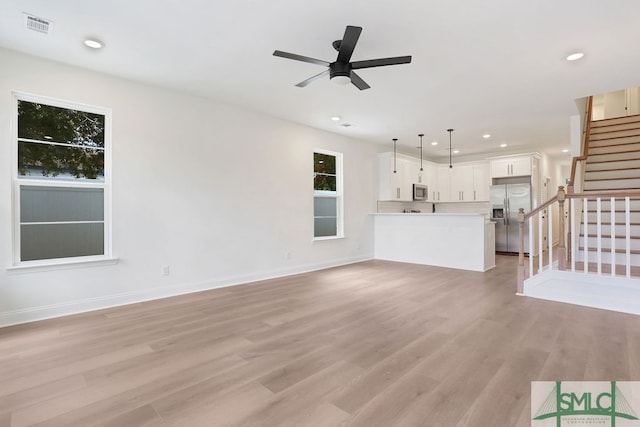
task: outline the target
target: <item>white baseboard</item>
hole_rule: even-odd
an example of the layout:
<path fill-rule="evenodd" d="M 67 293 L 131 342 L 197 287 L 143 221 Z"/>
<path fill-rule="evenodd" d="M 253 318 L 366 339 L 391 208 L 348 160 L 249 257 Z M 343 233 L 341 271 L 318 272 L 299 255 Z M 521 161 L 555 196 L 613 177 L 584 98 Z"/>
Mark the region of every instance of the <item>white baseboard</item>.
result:
<path fill-rule="evenodd" d="M 265 272 L 190 283 L 185 283 L 139 291 L 121 293 L 30 308 L 4 312 L 0 314 L 0 327 L 4 327 L 14 325 L 98 310 L 186 294 L 244 284 L 253 282 L 298 274 L 346 265 L 373 259 L 373 256 L 360 256 L 314 264 L 303 265 L 269 272 Z"/>

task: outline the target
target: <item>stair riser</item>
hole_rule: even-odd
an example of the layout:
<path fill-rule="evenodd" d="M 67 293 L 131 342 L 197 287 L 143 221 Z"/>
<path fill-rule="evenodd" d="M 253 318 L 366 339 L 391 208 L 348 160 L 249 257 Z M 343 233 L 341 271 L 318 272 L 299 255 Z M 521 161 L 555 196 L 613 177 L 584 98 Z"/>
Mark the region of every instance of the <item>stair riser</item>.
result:
<path fill-rule="evenodd" d="M 615 227 L 615 236 L 626 236 L 626 225 L 622 224 L 617 224 Z M 631 228 L 631 236 L 640 236 L 640 225 L 632 225 Z M 601 234 L 610 235 L 612 227 L 609 225 L 603 225 L 602 228 Z M 588 229 L 588 234 L 595 234 L 596 230 L 595 225 L 591 226 L 591 224 Z M 575 232 L 578 233 L 583 234 L 583 228 L 581 227 Z"/>
<path fill-rule="evenodd" d="M 622 169 L 640 169 L 640 159 L 632 160 L 618 161 L 602 163 L 591 163 L 587 162 L 586 167 L 586 173 L 596 172 L 601 171 L 616 171 Z M 638 173 L 640 174 L 640 170 Z"/>
<path fill-rule="evenodd" d="M 632 160 L 640 160 L 640 152 L 628 153 L 605 153 L 595 154 L 590 151 L 587 161 L 587 164 L 592 163 L 603 162 L 607 161 Z"/>
<path fill-rule="evenodd" d="M 640 189 L 640 178 L 636 178 L 634 179 L 608 180 L 606 181 L 586 181 L 584 184 L 584 191 L 595 190 L 633 190 Z"/>
<path fill-rule="evenodd" d="M 614 207 L 616 211 L 616 215 L 625 215 L 625 199 L 617 198 L 615 204 L 614 202 Z M 640 211 L 640 201 L 636 200 L 630 200 L 629 207 L 630 205 L 630 214 L 638 213 L 632 211 Z M 610 207 L 611 204 L 608 199 L 601 201 L 601 213 L 610 212 L 611 208 Z M 590 201 L 586 204 L 586 208 L 589 213 L 594 213 L 597 209 L 597 205 L 595 201 Z"/>
<path fill-rule="evenodd" d="M 616 250 L 626 250 L 626 239 L 622 238 L 615 238 L 615 246 Z M 611 238 L 601 238 L 601 249 L 611 249 Z M 637 239 L 630 239 L 630 250 L 640 250 L 640 241 Z M 597 249 L 597 237 L 590 237 L 588 241 L 588 248 Z M 580 237 L 578 248 L 584 247 L 584 239 Z"/>
<path fill-rule="evenodd" d="M 600 171 L 587 171 L 585 174 L 585 181 L 618 179 L 640 178 L 640 169 L 627 168 L 625 169 L 616 170 Z"/>
<path fill-rule="evenodd" d="M 631 116 L 621 117 L 614 118 L 594 121 L 590 124 L 592 129 L 597 128 L 619 125 L 623 124 L 636 123 L 640 121 L 640 115 L 635 115 Z"/>
<path fill-rule="evenodd" d="M 593 230 L 597 223 L 597 214 L 594 210 L 593 212 L 588 212 L 587 215 L 589 228 Z M 616 224 L 626 224 L 626 212 L 616 212 L 614 217 Z M 602 210 L 600 214 L 601 214 L 601 223 L 610 223 L 612 216 L 610 212 Z M 640 212 L 630 212 L 630 223 L 640 223 Z M 584 218 L 583 213 L 580 217 L 580 221 L 583 222 Z"/>
<path fill-rule="evenodd" d="M 607 134 L 602 135 L 594 136 L 595 139 L 590 139 L 589 144 L 589 150 L 598 147 L 603 147 L 616 146 L 622 144 L 627 145 L 640 143 L 640 135 L 633 135 L 621 137 L 608 137 Z"/>
<path fill-rule="evenodd" d="M 616 253 L 615 256 L 615 264 L 622 265 L 626 265 L 626 254 L 622 253 Z M 611 253 L 602 253 L 601 255 L 602 263 L 605 264 L 611 264 Z M 640 266 L 640 255 L 632 254 L 631 257 L 631 266 Z M 597 262 L 597 253 L 593 252 L 589 252 L 588 257 L 588 262 Z M 584 256 L 583 252 L 578 252 L 576 258 L 576 262 L 581 262 L 584 260 Z M 570 269 L 570 262 L 567 268 Z"/>
<path fill-rule="evenodd" d="M 635 143 L 629 143 L 621 145 L 615 145 L 593 146 L 589 145 L 589 155 L 600 154 L 614 153 L 625 152 L 640 152 L 640 142 Z"/>
<path fill-rule="evenodd" d="M 640 134 L 640 120 L 639 122 L 635 122 L 623 124 L 606 126 L 596 127 L 592 127 L 591 130 L 590 137 L 597 135 L 606 134 L 610 134 L 614 135 L 619 134 L 622 136 L 628 136 L 622 134 L 626 132 L 631 132 L 634 134 Z"/>

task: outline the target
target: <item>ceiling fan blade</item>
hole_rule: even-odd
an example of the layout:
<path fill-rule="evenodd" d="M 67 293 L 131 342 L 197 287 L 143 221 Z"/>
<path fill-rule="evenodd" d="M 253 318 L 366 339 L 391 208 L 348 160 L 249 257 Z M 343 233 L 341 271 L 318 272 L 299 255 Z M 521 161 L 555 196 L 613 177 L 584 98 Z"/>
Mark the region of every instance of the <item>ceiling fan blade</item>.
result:
<path fill-rule="evenodd" d="M 351 81 L 358 89 L 363 90 L 370 88 L 370 86 L 359 76 L 354 72 L 352 71 L 350 75 Z"/>
<path fill-rule="evenodd" d="M 297 87 L 305 87 L 314 81 L 328 74 L 329 74 L 330 70 L 326 68 L 326 70 L 303 81 L 295 85 Z"/>
<path fill-rule="evenodd" d="M 337 62 L 344 62 L 348 63 L 350 60 L 354 50 L 357 42 L 362 31 L 362 27 L 351 26 L 347 26 L 342 40 L 340 44 L 339 52 L 337 58 Z"/>
<path fill-rule="evenodd" d="M 401 57 L 397 57 L 377 59 L 370 60 L 358 61 L 351 63 L 351 69 L 359 69 L 376 67 L 383 66 L 403 64 L 410 63 L 412 58 L 411 56 L 403 56 Z"/>
<path fill-rule="evenodd" d="M 321 60 L 303 56 L 286 52 L 275 50 L 273 53 L 274 56 L 276 56 L 285 58 L 305 62 L 329 67 L 330 63 L 329 62 Z"/>

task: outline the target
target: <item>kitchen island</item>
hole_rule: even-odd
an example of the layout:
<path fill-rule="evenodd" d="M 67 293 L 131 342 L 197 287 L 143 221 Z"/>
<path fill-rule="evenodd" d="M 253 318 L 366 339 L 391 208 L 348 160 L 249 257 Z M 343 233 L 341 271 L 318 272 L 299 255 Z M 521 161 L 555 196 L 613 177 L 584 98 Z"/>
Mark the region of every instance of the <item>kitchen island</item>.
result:
<path fill-rule="evenodd" d="M 483 214 L 421 213 L 374 213 L 375 233 L 375 259 L 430 265 L 483 272 L 495 267 L 495 223 L 488 221 Z"/>

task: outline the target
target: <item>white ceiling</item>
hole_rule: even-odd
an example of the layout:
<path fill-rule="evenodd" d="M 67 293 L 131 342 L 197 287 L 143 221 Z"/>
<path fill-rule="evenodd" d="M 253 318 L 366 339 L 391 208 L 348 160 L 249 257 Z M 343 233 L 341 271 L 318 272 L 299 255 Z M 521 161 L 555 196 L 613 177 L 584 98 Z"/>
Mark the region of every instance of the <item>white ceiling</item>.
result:
<path fill-rule="evenodd" d="M 586 96 L 640 85 L 640 56 L 637 52 L 640 39 L 640 1 L 636 0 L 474 0 L 339 0 L 308 1 L 292 0 L 20 0 L 1 0 L 0 5 L 0 46 L 98 71 L 205 96 L 325 130 L 391 146 L 394 136 L 405 150 L 414 150 L 419 143 L 418 133 L 424 133 L 425 155 L 434 158 L 448 156 L 448 128 L 454 128 L 453 147 L 461 150 L 460 156 L 482 153 L 540 151 L 554 154 L 569 146 L 569 117 L 578 113 L 574 100 Z M 293 85 L 323 70 L 320 66 L 271 56 L 276 49 L 329 61 L 336 60 L 331 43 L 341 37 L 347 24 L 364 27 L 352 61 L 412 54 L 412 64 L 360 70 L 359 74 L 372 88 L 361 92 L 352 85 L 336 87 L 326 78 L 301 89 Z M 48 36 L 24 29 L 23 11 L 55 22 L 54 30 Z M 107 44 L 101 51 L 91 51 L 81 43 L 88 36 L 95 36 Z M 584 59 L 567 63 L 564 56 L 577 50 L 585 51 Z M 334 114 L 343 117 L 339 123 L 329 120 Z M 441 143 L 435 149 L 429 143 L 434 139 Z M 493 135 L 488 141 L 480 136 L 487 132 Z M 341 127 L 342 122 L 355 125 L 348 128 Z M 508 143 L 506 150 L 497 147 L 502 143 Z"/>

